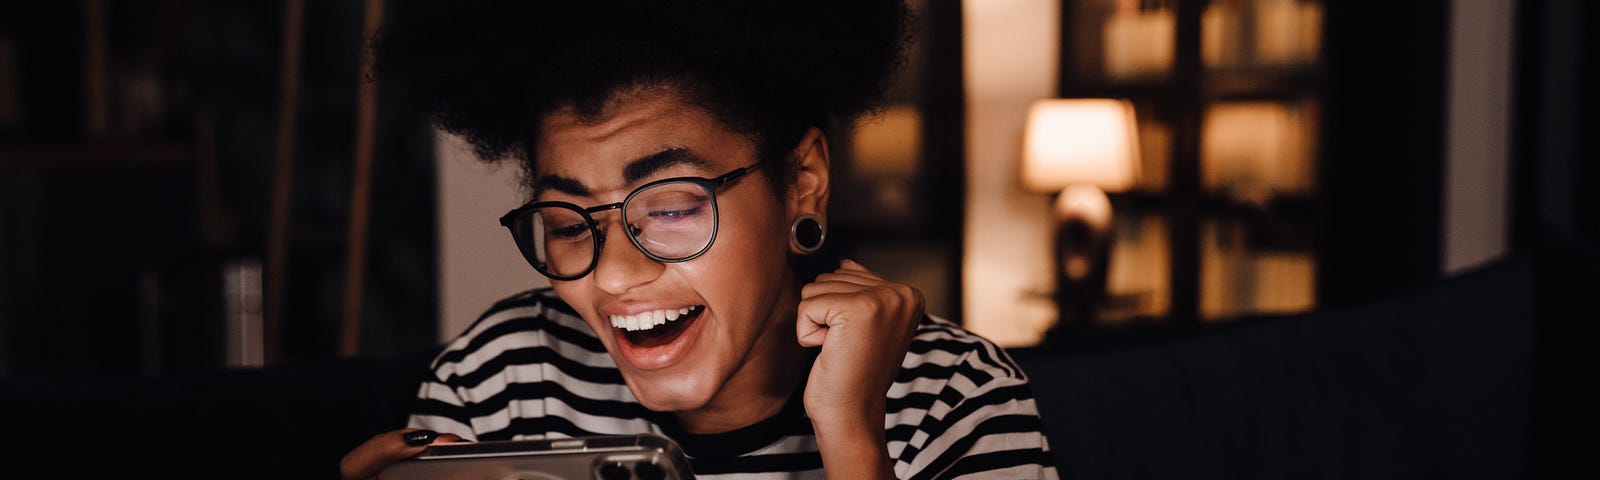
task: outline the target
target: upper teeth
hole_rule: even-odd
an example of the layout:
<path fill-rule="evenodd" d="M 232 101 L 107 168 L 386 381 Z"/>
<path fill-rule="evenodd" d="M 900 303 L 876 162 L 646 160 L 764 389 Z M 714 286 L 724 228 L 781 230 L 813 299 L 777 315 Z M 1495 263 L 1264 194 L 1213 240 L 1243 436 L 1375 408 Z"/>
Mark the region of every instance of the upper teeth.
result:
<path fill-rule="evenodd" d="M 633 315 L 613 315 L 609 318 L 614 327 L 630 331 L 636 331 L 649 330 L 666 323 L 687 315 L 700 307 L 696 306 L 671 310 L 658 310 L 643 312 Z"/>

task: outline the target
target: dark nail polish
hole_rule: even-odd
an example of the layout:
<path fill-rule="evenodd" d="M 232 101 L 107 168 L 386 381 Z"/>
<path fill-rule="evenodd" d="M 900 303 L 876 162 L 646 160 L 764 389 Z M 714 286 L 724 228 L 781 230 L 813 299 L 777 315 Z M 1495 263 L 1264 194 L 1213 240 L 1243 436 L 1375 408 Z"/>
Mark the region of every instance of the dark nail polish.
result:
<path fill-rule="evenodd" d="M 411 446 L 420 446 L 429 444 L 438 436 L 437 432 L 430 430 L 417 430 L 404 434 L 403 439 L 405 443 Z"/>

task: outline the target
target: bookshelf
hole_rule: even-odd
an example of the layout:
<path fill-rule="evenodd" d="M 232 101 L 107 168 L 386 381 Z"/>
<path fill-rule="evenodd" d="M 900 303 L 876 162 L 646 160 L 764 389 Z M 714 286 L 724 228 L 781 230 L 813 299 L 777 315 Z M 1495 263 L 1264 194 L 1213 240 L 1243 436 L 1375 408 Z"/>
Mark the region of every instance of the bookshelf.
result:
<path fill-rule="evenodd" d="M 1068 0 L 1063 2 L 1059 93 L 1060 97 L 1115 97 L 1133 100 L 1138 114 L 1143 176 L 1133 189 L 1110 195 L 1118 216 L 1105 303 L 1089 333 L 1114 331 L 1179 332 L 1250 317 L 1268 317 L 1366 302 L 1415 288 L 1439 278 L 1444 74 L 1447 2 L 1435 0 L 1382 5 L 1306 0 Z"/>
<path fill-rule="evenodd" d="M 1321 32 L 1324 20 L 1321 2 L 1292 0 L 1213 1 L 1138 1 L 1084 0 L 1064 2 L 1059 97 L 1122 97 L 1135 103 L 1143 159 L 1140 178 L 1130 190 L 1110 194 L 1117 218 L 1107 280 L 1107 299 L 1096 312 L 1094 329 L 1152 323 L 1178 329 L 1249 316 L 1294 313 L 1317 307 L 1317 213 L 1320 208 L 1318 161 L 1324 70 Z"/>

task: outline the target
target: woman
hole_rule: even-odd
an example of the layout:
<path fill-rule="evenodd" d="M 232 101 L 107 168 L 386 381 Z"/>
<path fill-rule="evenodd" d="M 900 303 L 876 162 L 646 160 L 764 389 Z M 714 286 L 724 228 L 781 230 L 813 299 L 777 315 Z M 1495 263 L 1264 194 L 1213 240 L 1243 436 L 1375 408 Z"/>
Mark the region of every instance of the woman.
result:
<path fill-rule="evenodd" d="M 667 435 L 683 446 L 698 477 L 946 478 L 951 477 L 1055 478 L 1026 377 L 1000 348 L 950 322 L 925 315 L 921 293 L 848 259 L 820 268 L 830 190 L 828 125 L 852 122 L 875 107 L 902 57 L 907 11 L 898 2 L 734 2 L 541 2 L 401 4 L 380 41 L 379 64 L 388 85 L 406 81 L 444 129 L 467 137 L 484 159 L 519 161 L 530 201 L 501 219 L 533 268 L 551 279 L 552 288 L 524 293 L 495 305 L 436 358 L 408 428 L 375 436 L 348 454 L 340 465 L 344 478 L 367 478 L 432 442 L 497 440 L 645 432 Z"/>

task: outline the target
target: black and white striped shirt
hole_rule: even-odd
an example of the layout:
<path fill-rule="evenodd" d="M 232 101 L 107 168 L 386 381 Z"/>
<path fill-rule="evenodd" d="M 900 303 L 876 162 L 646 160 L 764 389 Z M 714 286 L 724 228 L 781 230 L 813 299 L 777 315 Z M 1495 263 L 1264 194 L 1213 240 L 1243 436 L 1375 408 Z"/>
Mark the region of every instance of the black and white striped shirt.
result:
<path fill-rule="evenodd" d="M 430 429 L 477 441 L 572 437 L 601 434 L 657 433 L 675 439 L 688 455 L 697 478 L 823 478 L 821 457 L 798 391 L 778 415 L 748 427 L 720 434 L 696 435 L 678 431 L 670 414 L 649 411 L 637 403 L 601 342 L 579 315 L 548 289 L 537 289 L 499 302 L 442 351 L 432 364 L 432 377 L 419 388 L 420 403 L 410 418 L 410 427 Z M 1027 377 L 1001 348 L 947 320 L 929 316 L 920 325 L 899 374 L 888 393 L 885 423 L 888 450 L 899 478 L 959 478 L 1052 479 L 1057 477 Z"/>

